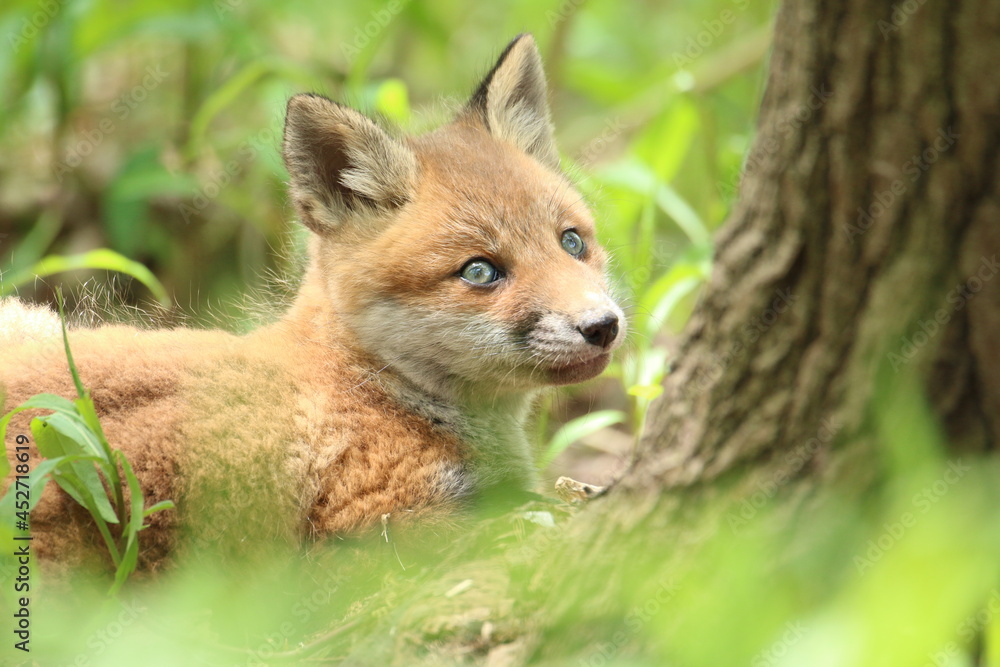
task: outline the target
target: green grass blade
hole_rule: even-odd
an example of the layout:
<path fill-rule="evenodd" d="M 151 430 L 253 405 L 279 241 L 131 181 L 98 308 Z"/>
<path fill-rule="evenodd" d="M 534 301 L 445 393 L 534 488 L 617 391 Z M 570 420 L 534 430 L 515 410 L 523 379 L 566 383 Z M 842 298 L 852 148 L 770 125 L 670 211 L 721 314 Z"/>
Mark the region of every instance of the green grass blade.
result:
<path fill-rule="evenodd" d="M 63 305 L 64 301 L 61 287 L 56 290 L 57 302 L 64 348 L 70 370 L 78 396 L 82 398 L 85 394 L 84 388 L 79 376 L 70 348 Z"/>
<path fill-rule="evenodd" d="M 116 570 L 114 583 L 108 593 L 109 596 L 113 596 L 118 593 L 130 574 L 136 569 L 138 552 L 138 541 L 131 535 L 128 541 L 121 561 Z"/>
<path fill-rule="evenodd" d="M 157 512 L 163 511 L 176 508 L 172 500 L 164 500 L 166 501 L 161 501 L 147 508 L 143 513 L 143 518 L 146 518 Z M 146 528 L 145 524 L 142 528 Z"/>
<path fill-rule="evenodd" d="M 130 493 L 130 503 L 129 520 L 126 526 L 126 531 L 130 538 L 138 533 L 142 526 L 144 498 L 142 490 L 137 478 L 129 462 L 122 452 L 116 450 L 115 455 L 117 462 L 121 465 Z"/>
<path fill-rule="evenodd" d="M 19 272 L 0 284 L 0 295 L 12 294 L 17 287 L 29 283 L 37 277 L 44 277 L 73 270 L 88 269 L 99 269 L 119 272 L 131 276 L 147 287 L 162 305 L 168 306 L 172 303 L 162 283 L 143 265 L 107 248 L 101 248 L 70 256 L 56 255 L 46 256 L 29 269 Z"/>

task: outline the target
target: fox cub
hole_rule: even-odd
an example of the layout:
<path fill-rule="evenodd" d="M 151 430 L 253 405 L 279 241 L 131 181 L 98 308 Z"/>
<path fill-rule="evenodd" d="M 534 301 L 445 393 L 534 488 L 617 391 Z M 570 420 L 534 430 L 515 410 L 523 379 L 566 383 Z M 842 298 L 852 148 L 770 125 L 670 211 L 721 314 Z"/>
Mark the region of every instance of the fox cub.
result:
<path fill-rule="evenodd" d="M 71 329 L 70 340 L 83 384 L 90 389 L 109 441 L 130 459 L 149 503 L 173 498 L 177 509 L 154 514 L 143 536 L 142 566 L 153 569 L 197 545 L 262 540 L 296 541 L 355 532 L 383 521 L 423 515 L 444 516 L 497 489 L 528 489 L 534 482 L 533 460 L 523 427 L 534 396 L 542 387 L 580 382 L 600 374 L 624 336 L 624 315 L 607 291 L 604 252 L 595 238 L 594 220 L 561 169 L 547 105 L 545 76 L 533 37 L 523 34 L 511 43 L 454 121 L 421 137 L 397 138 L 358 112 L 314 94 L 295 95 L 288 103 L 282 154 L 291 177 L 290 191 L 299 219 L 311 232 L 308 267 L 293 304 L 279 321 L 244 336 L 190 329 L 143 331 L 123 326 Z M 54 314 L 10 300 L 0 304 L 0 380 L 7 412 L 37 392 L 74 394 Z M 44 558 L 78 562 L 100 542 L 86 512 L 51 482 L 32 516 L 35 552 Z M 18 434 L 28 434 L 29 411 L 15 418 L 7 435 L 8 457 Z"/>

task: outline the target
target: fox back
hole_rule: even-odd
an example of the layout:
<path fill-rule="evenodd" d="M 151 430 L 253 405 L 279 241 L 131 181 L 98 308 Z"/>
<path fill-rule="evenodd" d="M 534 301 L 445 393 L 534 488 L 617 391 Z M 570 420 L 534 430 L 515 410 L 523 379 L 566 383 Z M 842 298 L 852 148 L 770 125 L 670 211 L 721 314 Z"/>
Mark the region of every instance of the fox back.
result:
<path fill-rule="evenodd" d="M 153 515 L 144 537 L 143 564 L 154 568 L 186 545 L 237 543 L 248 535 L 292 541 L 357 531 L 381 521 L 453 513 L 479 495 L 495 489 L 528 489 L 534 482 L 533 460 L 523 427 L 535 395 L 544 387 L 578 382 L 599 375 L 624 336 L 624 314 L 607 292 L 604 254 L 585 203 L 560 169 L 546 97 L 545 77 L 534 39 L 524 34 L 511 43 L 453 122 L 417 138 L 396 136 L 361 113 L 317 95 L 297 95 L 288 102 L 283 149 L 292 199 L 301 222 L 311 231 L 308 267 L 294 303 L 279 321 L 244 336 L 184 329 L 140 331 L 120 326 L 70 330 L 70 340 L 84 384 L 89 387 L 110 442 L 130 459 L 149 503 L 172 498 L 178 510 Z M 0 305 L 1 380 L 6 390 L 5 411 L 38 392 L 73 393 L 54 316 L 12 301 Z M 52 483 L 32 517 L 38 554 L 69 561 L 96 542 L 84 511 Z M 8 450 L 38 412 L 18 414 L 7 433 Z"/>

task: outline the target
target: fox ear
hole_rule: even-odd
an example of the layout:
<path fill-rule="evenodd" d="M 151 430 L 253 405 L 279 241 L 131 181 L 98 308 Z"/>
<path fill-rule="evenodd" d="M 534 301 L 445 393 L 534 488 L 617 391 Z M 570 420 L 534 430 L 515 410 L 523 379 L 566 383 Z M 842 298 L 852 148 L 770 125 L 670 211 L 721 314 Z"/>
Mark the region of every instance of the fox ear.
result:
<path fill-rule="evenodd" d="M 559 157 L 554 138 L 547 98 L 547 87 L 540 55 L 533 37 L 526 33 L 514 38 L 501 55 L 493 68 L 481 83 L 469 102 L 465 113 L 477 119 L 496 137 L 508 141 L 550 168 L 559 170 Z"/>
<path fill-rule="evenodd" d="M 316 233 L 329 233 L 357 215 L 375 214 L 396 208 L 411 200 L 416 187 L 417 161 L 413 152 L 402 142 L 392 137 L 361 113 L 318 95 L 303 94 L 292 97 L 288 103 L 283 144 L 284 162 L 291 176 L 290 189 L 292 198 L 302 222 Z"/>

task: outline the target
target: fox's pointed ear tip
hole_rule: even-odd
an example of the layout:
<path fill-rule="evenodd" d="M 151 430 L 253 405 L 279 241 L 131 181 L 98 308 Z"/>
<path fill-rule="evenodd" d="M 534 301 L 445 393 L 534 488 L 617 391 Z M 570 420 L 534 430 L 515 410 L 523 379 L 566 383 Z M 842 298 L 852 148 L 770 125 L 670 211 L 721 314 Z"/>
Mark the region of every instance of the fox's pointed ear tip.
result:
<path fill-rule="evenodd" d="M 512 49 L 516 46 L 520 46 L 537 49 L 537 43 L 532 32 L 523 32 L 518 34 L 512 39 L 508 45 L 508 49 Z"/>
<path fill-rule="evenodd" d="M 310 105 L 314 103 L 312 99 L 313 95 L 309 93 L 300 93 L 292 96 L 287 100 L 286 107 L 286 123 L 293 117 L 302 112 L 306 111 Z"/>
<path fill-rule="evenodd" d="M 309 106 L 322 105 L 329 105 L 340 106 L 338 103 L 320 94 L 319 93 L 300 93 L 293 95 L 288 99 L 286 107 L 288 110 L 299 109 Z"/>

